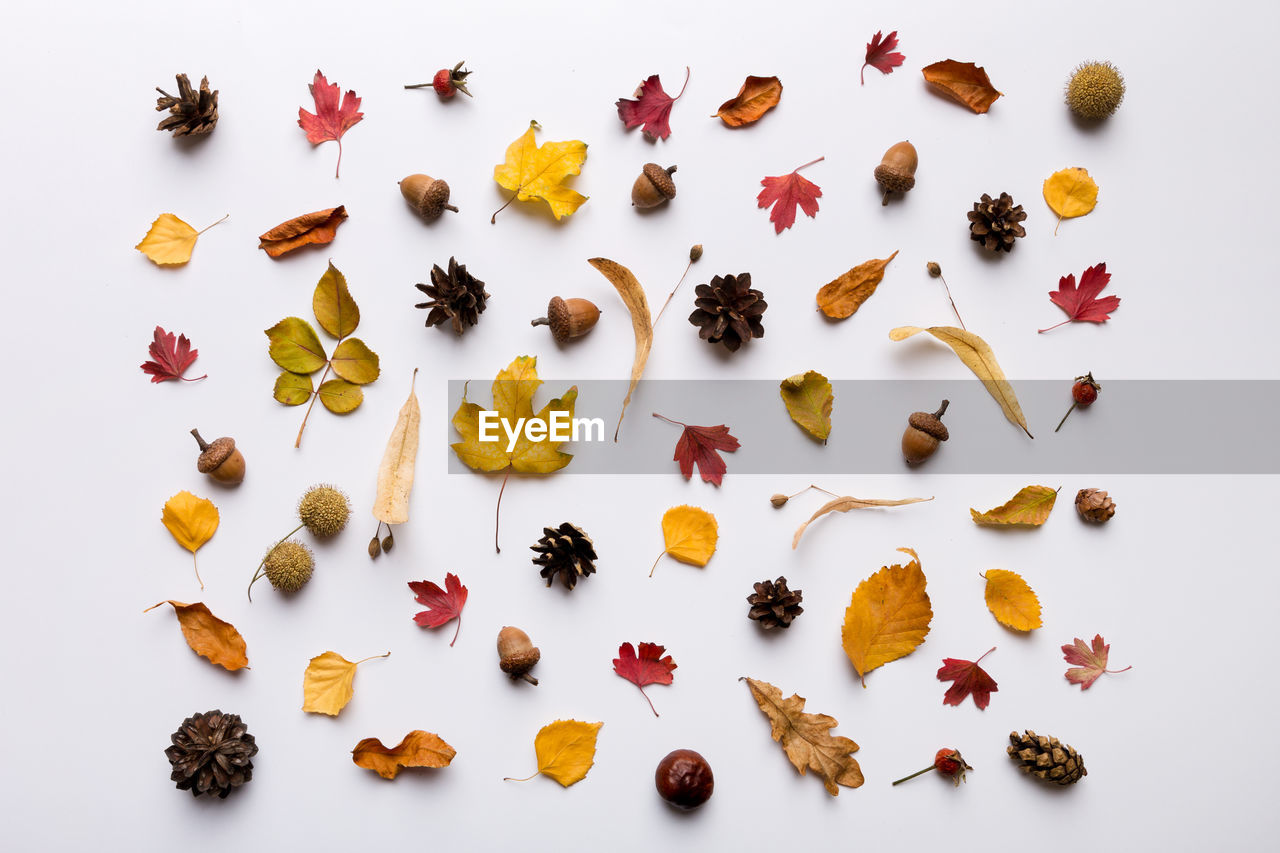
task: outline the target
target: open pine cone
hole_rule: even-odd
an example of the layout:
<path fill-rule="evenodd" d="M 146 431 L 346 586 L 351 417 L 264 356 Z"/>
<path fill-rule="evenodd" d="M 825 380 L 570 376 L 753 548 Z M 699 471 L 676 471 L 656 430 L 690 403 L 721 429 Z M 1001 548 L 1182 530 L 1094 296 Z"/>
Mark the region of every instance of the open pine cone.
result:
<path fill-rule="evenodd" d="M 1002 192 L 997 200 L 993 200 L 990 195 L 984 193 L 968 214 L 970 234 L 971 239 L 982 244 L 985 250 L 1010 252 L 1016 238 L 1024 237 L 1026 232 L 1020 223 L 1028 217 L 1021 205 L 1014 206 L 1011 196 Z"/>
<path fill-rule="evenodd" d="M 450 257 L 447 271 L 434 264 L 431 273 L 431 284 L 418 283 L 414 286 L 429 297 L 430 301 L 416 304 L 415 308 L 430 309 L 425 324 L 429 327 L 441 324 L 446 320 L 451 320 L 452 327 L 456 334 L 461 335 L 467 327 L 474 326 L 478 321 L 478 315 L 484 311 L 489 294 L 485 290 L 485 283 L 469 274 L 465 265 L 458 264 L 455 258 Z"/>
<path fill-rule="evenodd" d="M 761 317 L 767 307 L 762 292 L 751 288 L 751 277 L 749 273 L 715 277 L 709 283 L 696 286 L 695 310 L 689 317 L 690 323 L 700 328 L 700 337 L 712 344 L 721 343 L 731 351 L 737 351 L 742 344 L 754 337 L 762 338 L 764 334 Z"/>
<path fill-rule="evenodd" d="M 258 750 L 254 739 L 238 715 L 215 710 L 188 717 L 171 737 L 172 744 L 164 751 L 172 766 L 171 778 L 180 790 L 190 790 L 193 796 L 205 794 L 226 798 L 232 790 L 248 782 L 252 777 L 252 757 Z"/>
<path fill-rule="evenodd" d="M 531 562 L 542 567 L 540 573 L 546 581 L 547 588 L 551 586 L 557 574 L 568 589 L 572 590 L 579 579 L 596 572 L 594 563 L 597 558 L 592 541 L 581 528 L 566 522 L 555 528 L 544 528 L 544 535 L 531 549 L 539 554 Z"/>
<path fill-rule="evenodd" d="M 779 628 L 788 628 L 794 619 L 803 612 L 801 590 L 792 591 L 788 589 L 786 577 L 778 577 L 775 581 L 765 580 L 754 584 L 755 592 L 746 598 L 751 606 L 748 614 L 749 618 L 758 621 L 762 628 L 768 629 Z"/>
<path fill-rule="evenodd" d="M 1010 732 L 1009 739 L 1011 744 L 1007 749 L 1007 753 L 1025 772 L 1047 782 L 1063 785 L 1073 784 L 1087 774 L 1082 757 L 1075 749 L 1053 737 L 1040 736 L 1030 730 L 1025 730 L 1024 734 Z"/>
<path fill-rule="evenodd" d="M 170 130 L 175 137 L 206 134 L 213 130 L 217 122 L 218 90 L 210 91 L 207 77 L 202 78 L 199 91 L 193 89 L 186 74 L 177 74 L 176 79 L 179 94 L 175 97 L 156 87 L 161 96 L 157 100 L 156 111 L 168 110 L 170 114 L 156 126 L 159 131 Z"/>

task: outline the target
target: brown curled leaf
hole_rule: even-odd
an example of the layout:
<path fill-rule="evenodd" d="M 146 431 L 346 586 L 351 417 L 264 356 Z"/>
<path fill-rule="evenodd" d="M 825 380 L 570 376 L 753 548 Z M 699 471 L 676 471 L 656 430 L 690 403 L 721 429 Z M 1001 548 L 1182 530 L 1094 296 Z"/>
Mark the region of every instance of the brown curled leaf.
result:
<path fill-rule="evenodd" d="M 782 91 L 782 85 L 778 77 L 765 77 L 747 76 L 738 94 L 733 98 L 723 103 L 713 117 L 719 117 L 728 127 L 739 127 L 756 122 L 768 111 L 779 104 Z"/>
<path fill-rule="evenodd" d="M 411 767 L 441 768 L 449 765 L 456 754 L 456 750 L 435 734 L 420 730 L 414 730 L 407 734 L 399 744 L 390 748 L 385 747 L 378 738 L 366 738 L 361 740 L 352 751 L 353 762 L 363 768 L 373 770 L 386 779 L 395 779 L 401 768 Z"/>
<path fill-rule="evenodd" d="M 805 522 L 797 529 L 793 537 L 793 550 L 797 547 L 802 536 L 809 525 L 821 517 L 832 512 L 847 512 L 854 509 L 877 507 L 899 506 L 933 500 L 933 497 L 927 498 L 913 498 L 893 500 L 873 499 L 862 499 L 850 496 L 842 496 L 829 501 L 820 508 Z"/>
<path fill-rule="evenodd" d="M 229 671 L 235 671 L 248 666 L 246 643 L 235 627 L 213 615 L 206 605 L 200 602 L 189 604 L 172 600 L 160 602 L 143 612 L 148 612 L 167 603 L 173 606 L 185 639 L 192 650 L 215 664 L 223 667 Z"/>
<path fill-rule="evenodd" d="M 987 113 L 992 104 L 1003 94 L 993 87 L 985 69 L 970 62 L 960 62 L 949 59 L 923 67 L 922 71 L 925 81 L 937 90 L 979 114 Z"/>
<path fill-rule="evenodd" d="M 653 328 L 650 311 L 643 288 L 628 268 L 606 258 L 594 258 L 587 261 L 612 283 L 630 313 L 635 340 L 635 352 L 629 385 L 615 432 L 615 442 L 632 395 L 643 373 L 652 344 Z"/>
<path fill-rule="evenodd" d="M 343 205 L 333 208 L 304 214 L 282 223 L 260 236 L 260 249 L 264 249 L 270 257 L 275 258 L 304 246 L 327 244 L 333 241 L 338 227 L 348 216 Z"/>
<path fill-rule="evenodd" d="M 856 313 L 859 308 L 875 291 L 878 285 L 883 280 L 885 268 L 899 254 L 896 250 L 889 258 L 869 260 L 848 271 L 821 288 L 817 294 L 817 304 L 822 313 L 833 319 L 844 319 Z"/>

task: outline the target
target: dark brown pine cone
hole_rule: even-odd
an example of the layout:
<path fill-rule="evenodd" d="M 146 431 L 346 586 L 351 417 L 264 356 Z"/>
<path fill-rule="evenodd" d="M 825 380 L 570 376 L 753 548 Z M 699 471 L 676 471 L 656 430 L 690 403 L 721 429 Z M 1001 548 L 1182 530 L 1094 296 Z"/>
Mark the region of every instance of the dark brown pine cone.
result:
<path fill-rule="evenodd" d="M 970 234 L 971 239 L 982 244 L 985 250 L 1010 252 L 1017 237 L 1024 237 L 1026 232 L 1020 223 L 1028 217 L 1021 205 L 1014 206 L 1012 198 L 1006 193 L 1001 193 L 999 199 L 993 200 L 990 195 L 984 193 L 968 214 Z"/>
<path fill-rule="evenodd" d="M 801 590 L 792 591 L 788 589 L 786 577 L 778 577 L 775 581 L 765 580 L 754 584 L 755 592 L 746 598 L 751 606 L 748 617 L 759 622 L 764 629 L 788 628 L 794 619 L 803 612 Z"/>
<path fill-rule="evenodd" d="M 1025 772 L 1047 782 L 1063 785 L 1073 784 L 1087 774 L 1082 757 L 1072 746 L 1063 744 L 1056 738 L 1037 735 L 1034 731 L 1026 730 L 1022 735 L 1011 731 L 1009 738 L 1011 744 L 1007 749 L 1007 753 Z"/>
<path fill-rule="evenodd" d="M 176 78 L 179 94 L 175 97 L 156 87 L 161 96 L 157 100 L 156 111 L 168 110 L 170 114 L 156 126 L 159 131 L 170 130 L 175 137 L 206 134 L 213 130 L 218 120 L 217 106 L 218 90 L 210 91 L 207 77 L 202 78 L 199 91 L 193 89 L 186 74 L 178 74 Z"/>
<path fill-rule="evenodd" d="M 737 351 L 742 344 L 754 337 L 761 339 L 764 335 L 761 317 L 767 307 L 762 292 L 751 288 L 750 273 L 735 275 L 713 277 L 710 283 L 696 286 L 695 310 L 689 317 L 690 323 L 700 328 L 700 337 L 712 344 L 721 343 L 731 351 Z"/>
<path fill-rule="evenodd" d="M 546 581 L 547 588 L 551 586 L 557 574 L 567 588 L 572 590 L 580 578 L 596 572 L 594 563 L 597 558 L 592 541 L 582 529 L 567 522 L 556 528 L 544 528 L 544 535 L 531 549 L 539 554 L 531 562 L 542 567 L 540 573 Z"/>
<path fill-rule="evenodd" d="M 205 794 L 226 798 L 232 790 L 248 782 L 252 777 L 252 757 L 259 751 L 254 739 L 238 715 L 215 710 L 187 718 L 171 737 L 172 744 L 164 751 L 172 766 L 171 778 L 180 790 L 190 790 L 193 796 Z"/>
<path fill-rule="evenodd" d="M 465 265 L 460 265 L 451 256 L 447 272 L 438 265 L 434 265 L 431 274 L 431 284 L 416 283 L 415 287 L 431 298 L 431 301 L 415 304 L 416 309 L 431 309 L 425 323 L 429 327 L 441 324 L 447 319 L 451 321 L 453 330 L 459 335 L 478 322 L 478 315 L 484 311 L 489 294 L 485 290 L 485 283 L 475 278 L 468 273 Z"/>

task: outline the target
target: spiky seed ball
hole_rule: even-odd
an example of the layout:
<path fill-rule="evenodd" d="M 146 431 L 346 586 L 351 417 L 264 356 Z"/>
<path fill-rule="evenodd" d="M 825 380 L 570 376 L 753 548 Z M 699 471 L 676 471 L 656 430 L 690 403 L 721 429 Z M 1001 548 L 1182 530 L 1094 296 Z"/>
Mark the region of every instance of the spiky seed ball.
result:
<path fill-rule="evenodd" d="M 1114 113 L 1122 101 L 1125 93 L 1124 79 L 1118 69 L 1109 62 L 1084 62 L 1074 70 L 1066 88 L 1066 102 L 1073 112 L 1086 119 L 1103 119 Z"/>
<path fill-rule="evenodd" d="M 263 567 L 265 576 L 276 590 L 289 593 L 298 591 L 311 579 L 314 569 L 314 559 L 312 553 L 307 546 L 294 540 L 288 540 L 275 545 L 265 557 Z"/>
<path fill-rule="evenodd" d="M 322 538 L 333 536 L 343 530 L 350 516 L 350 506 L 347 496 L 335 487 L 327 484 L 314 485 L 303 495 L 298 506 L 298 515 L 300 520 L 313 535 Z"/>

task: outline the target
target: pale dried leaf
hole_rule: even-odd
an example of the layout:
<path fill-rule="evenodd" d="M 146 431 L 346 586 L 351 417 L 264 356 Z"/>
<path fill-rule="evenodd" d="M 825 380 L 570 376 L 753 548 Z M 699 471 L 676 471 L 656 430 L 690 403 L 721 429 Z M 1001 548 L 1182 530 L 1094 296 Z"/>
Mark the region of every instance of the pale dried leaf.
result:
<path fill-rule="evenodd" d="M 618 432 L 633 393 L 643 373 L 652 344 L 653 329 L 650 311 L 643 288 L 629 269 L 611 260 L 603 258 L 594 258 L 587 261 L 612 283 L 630 313 L 635 341 L 635 352 L 630 382 L 615 431 L 614 441 L 618 440 Z"/>
<path fill-rule="evenodd" d="M 419 403 L 414 390 L 417 372 L 415 367 L 410 394 L 401 409 L 395 426 L 385 448 L 378 472 L 376 495 L 372 513 L 377 520 L 390 524 L 399 524 L 409 521 L 409 499 L 414 480 L 421 418 Z"/>
<path fill-rule="evenodd" d="M 832 512 L 847 512 L 854 509 L 877 507 L 899 506 L 933 500 L 933 497 L 925 498 L 914 498 L 890 500 L 886 499 L 863 499 L 850 496 L 841 496 L 830 501 L 825 504 L 797 529 L 793 537 L 793 550 L 797 547 L 802 536 L 809 525 L 819 518 Z"/>
<path fill-rule="evenodd" d="M 766 682 L 744 677 L 756 702 L 771 724 L 771 734 L 774 741 L 781 743 L 788 758 L 802 776 L 810 769 L 823 780 L 825 789 L 833 796 L 838 796 L 838 786 L 857 788 L 863 784 L 864 778 L 857 761 L 851 755 L 859 749 L 858 744 L 849 738 L 831 735 L 829 731 L 839 723 L 829 715 L 804 712 L 805 699 L 795 694 L 784 700 L 778 688 Z"/>

